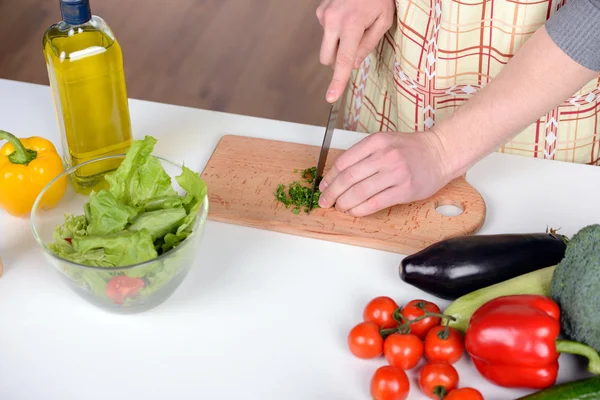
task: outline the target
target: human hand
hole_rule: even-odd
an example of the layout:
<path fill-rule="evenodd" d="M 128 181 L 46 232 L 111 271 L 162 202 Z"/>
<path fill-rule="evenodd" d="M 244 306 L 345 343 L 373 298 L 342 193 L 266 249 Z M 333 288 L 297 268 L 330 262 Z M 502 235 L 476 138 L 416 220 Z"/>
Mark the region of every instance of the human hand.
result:
<path fill-rule="evenodd" d="M 434 131 L 407 134 L 387 132 L 382 132 L 370 135 L 343 153 L 335 162 L 331 169 L 324 175 L 319 187 L 321 194 L 318 206 L 329 209 L 334 203 L 337 210 L 356 217 L 366 216 L 392 206 L 428 198 L 443 187 L 453 178 L 450 174 L 442 142 Z"/>
<path fill-rule="evenodd" d="M 395 12 L 395 0 L 322 0 L 317 10 L 317 17 L 324 30 L 320 54 L 320 63 L 334 67 L 334 74 L 326 95 L 327 102 L 334 103 L 343 92 L 351 73 L 352 69 L 359 67 L 362 62 L 375 48 L 385 33 L 392 25 Z"/>

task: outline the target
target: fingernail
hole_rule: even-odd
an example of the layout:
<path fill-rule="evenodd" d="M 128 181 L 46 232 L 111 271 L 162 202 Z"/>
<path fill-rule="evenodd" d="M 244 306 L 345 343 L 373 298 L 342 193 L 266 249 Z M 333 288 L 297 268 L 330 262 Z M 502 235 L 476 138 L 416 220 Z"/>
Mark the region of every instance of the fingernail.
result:
<path fill-rule="evenodd" d="M 320 197 L 318 202 L 319 206 L 323 208 L 327 208 L 327 203 L 324 197 Z"/>
<path fill-rule="evenodd" d="M 335 100 L 335 94 L 336 96 L 335 90 L 332 89 L 327 92 L 326 97 L 327 101 L 331 102 Z"/>
<path fill-rule="evenodd" d="M 327 182 L 323 181 L 322 180 L 319 186 L 319 190 L 322 192 L 327 189 L 328 185 Z"/>

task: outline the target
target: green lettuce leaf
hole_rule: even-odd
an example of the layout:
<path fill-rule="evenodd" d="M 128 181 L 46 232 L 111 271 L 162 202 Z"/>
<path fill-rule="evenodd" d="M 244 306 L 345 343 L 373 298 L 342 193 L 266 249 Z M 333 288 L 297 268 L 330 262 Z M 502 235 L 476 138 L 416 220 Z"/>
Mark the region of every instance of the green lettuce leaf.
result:
<path fill-rule="evenodd" d="M 182 207 L 186 204 L 187 198 L 177 195 L 171 196 L 160 196 L 151 198 L 147 200 L 140 204 L 139 208 L 145 211 L 156 211 L 156 210 L 173 208 Z"/>
<path fill-rule="evenodd" d="M 180 232 L 175 234 L 169 233 L 165 236 L 163 240 L 164 242 L 161 247 L 162 254 L 176 247 L 191 234 L 187 232 Z"/>
<path fill-rule="evenodd" d="M 60 239 L 72 238 L 75 236 L 83 236 L 87 234 L 87 230 L 88 222 L 84 216 L 77 216 L 70 214 L 65 214 L 65 221 L 62 226 L 58 226 L 55 230 L 55 239 L 57 235 Z"/>
<path fill-rule="evenodd" d="M 110 301 L 106 295 L 106 290 L 107 282 L 114 276 L 118 275 L 120 272 L 111 268 L 106 268 L 99 270 L 83 269 L 79 267 L 67 264 L 63 264 L 62 268 L 65 274 L 77 285 L 93 293 L 97 297 L 101 299 Z"/>
<path fill-rule="evenodd" d="M 135 218 L 127 229 L 131 231 L 136 231 L 144 229 L 150 233 L 153 241 L 163 237 L 168 233 L 175 232 L 183 219 L 186 217 L 186 212 L 183 207 L 177 208 L 165 209 L 141 213 Z"/>
<path fill-rule="evenodd" d="M 164 243 L 162 247 L 163 252 L 168 251 L 175 247 L 189 236 L 193 230 L 194 224 L 199 213 L 203 202 L 207 194 L 207 186 L 203 179 L 196 173 L 183 165 L 181 174 L 175 178 L 179 184 L 186 192 L 185 199 L 185 206 L 187 213 L 186 217 L 182 221 L 176 232 L 166 234 L 164 238 Z"/>
<path fill-rule="evenodd" d="M 110 191 L 117 200 L 122 203 L 130 206 L 137 207 L 152 198 L 163 196 L 177 196 L 177 193 L 171 184 L 171 179 L 162 166 L 159 160 L 151 155 L 157 140 L 147 135 L 143 140 L 134 141 L 128 150 L 125 158 L 119 167 L 114 173 L 105 175 L 105 179 L 110 185 Z"/>
<path fill-rule="evenodd" d="M 66 241 L 67 237 L 62 237 L 61 232 L 61 226 L 54 233 L 55 242 L 48 245 L 49 249 L 58 256 L 64 259 L 75 263 L 92 266 L 105 267 L 109 267 L 113 266 L 106 258 L 103 250 L 99 249 L 82 254 L 74 249 L 70 241 Z M 72 236 L 67 238 L 72 241 Z M 86 236 L 76 236 L 82 238 Z M 74 270 L 78 268 L 75 266 Z"/>
<path fill-rule="evenodd" d="M 137 212 L 134 208 L 118 202 L 111 192 L 103 189 L 97 193 L 93 192 L 90 195 L 88 216 L 90 221 L 87 230 L 88 235 L 93 236 L 100 236 L 118 232 L 124 229 L 131 219 L 136 216 Z"/>
<path fill-rule="evenodd" d="M 106 256 L 105 252 L 101 249 L 95 249 L 87 252 L 83 254 L 76 250 L 72 246 L 68 248 L 66 247 L 61 247 L 56 249 L 55 253 L 59 256 L 65 259 L 75 263 L 91 266 L 102 267 L 113 267 L 114 265 Z"/>
<path fill-rule="evenodd" d="M 88 202 L 84 204 L 84 216 L 87 223 L 88 225 L 91 221 L 91 216 L 90 203 L 88 200 Z"/>
<path fill-rule="evenodd" d="M 87 219 L 83 216 L 75 216 L 71 214 L 65 214 L 65 221 L 63 224 L 56 227 L 53 233 L 54 242 L 47 245 L 47 246 L 52 252 L 61 257 L 72 260 L 71 254 L 75 252 L 70 242 L 71 239 L 76 236 L 83 236 L 87 235 Z"/>
<path fill-rule="evenodd" d="M 179 184 L 186 192 L 185 198 L 187 199 L 185 207 L 188 213 L 186 217 L 182 222 L 177 231 L 178 234 L 185 232 L 190 233 L 206 196 L 207 192 L 207 188 L 206 184 L 199 175 L 187 167 L 183 166 L 182 169 L 182 174 L 176 177 L 176 179 Z"/>
<path fill-rule="evenodd" d="M 124 231 L 109 235 L 103 236 L 90 236 L 76 237 L 72 239 L 72 246 L 75 252 L 74 254 L 70 254 L 68 259 L 78 262 L 74 257 L 85 260 L 84 264 L 90 264 L 90 261 L 97 260 L 100 256 L 101 264 L 93 264 L 100 266 L 125 266 L 144 262 L 158 257 L 150 234 L 147 230 L 141 230 L 139 231 Z"/>
<path fill-rule="evenodd" d="M 179 272 L 183 270 L 186 266 L 182 265 L 175 260 L 166 258 L 162 263 L 162 266 L 154 270 L 153 273 L 146 275 L 145 279 L 148 283 L 145 287 L 140 290 L 140 296 L 149 297 L 166 285 L 170 283 Z"/>

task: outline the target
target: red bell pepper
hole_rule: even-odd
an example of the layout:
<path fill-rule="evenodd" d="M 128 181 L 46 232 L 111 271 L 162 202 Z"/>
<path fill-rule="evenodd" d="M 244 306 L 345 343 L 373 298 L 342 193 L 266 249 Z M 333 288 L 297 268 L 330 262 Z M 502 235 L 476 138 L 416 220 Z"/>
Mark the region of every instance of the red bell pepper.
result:
<path fill-rule="evenodd" d="M 551 298 L 539 295 L 508 295 L 491 300 L 475 311 L 470 320 L 465 336 L 465 347 L 479 373 L 489 381 L 499 386 L 514 388 L 542 389 L 552 386 L 556 380 L 559 367 L 558 360 L 560 353 L 570 353 L 588 357 L 588 371 L 600 375 L 600 355 L 592 348 L 584 344 L 563 340 L 557 340 L 560 333 L 560 308 Z"/>

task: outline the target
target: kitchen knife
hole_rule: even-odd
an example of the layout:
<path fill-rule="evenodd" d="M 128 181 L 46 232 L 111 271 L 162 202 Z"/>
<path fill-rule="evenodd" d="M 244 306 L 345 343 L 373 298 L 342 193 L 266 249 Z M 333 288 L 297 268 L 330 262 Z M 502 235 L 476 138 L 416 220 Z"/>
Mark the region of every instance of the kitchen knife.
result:
<path fill-rule="evenodd" d="M 317 189 L 320 181 L 318 178 L 322 176 L 326 162 L 332 138 L 335 128 L 337 122 L 337 118 L 342 98 L 342 95 L 331 107 L 320 152 L 318 160 L 312 189 L 310 197 L 311 201 L 309 203 L 308 209 L 309 213 L 313 209 L 313 204 L 312 200 Z"/>

